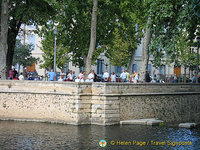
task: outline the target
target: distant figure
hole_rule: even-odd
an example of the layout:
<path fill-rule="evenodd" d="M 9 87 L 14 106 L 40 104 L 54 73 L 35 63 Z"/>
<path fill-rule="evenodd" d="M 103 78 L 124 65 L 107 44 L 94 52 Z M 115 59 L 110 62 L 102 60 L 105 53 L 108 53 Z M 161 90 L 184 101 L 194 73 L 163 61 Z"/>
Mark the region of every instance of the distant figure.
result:
<path fill-rule="evenodd" d="M 31 73 L 28 79 L 29 80 L 34 80 L 33 75 Z"/>
<path fill-rule="evenodd" d="M 104 82 L 108 82 L 109 80 L 109 74 L 107 70 L 106 70 L 104 74 L 103 75 Z"/>
<path fill-rule="evenodd" d="M 111 82 L 116 82 L 116 76 L 114 72 L 112 72 L 111 77 Z"/>
<path fill-rule="evenodd" d="M 174 75 L 174 83 L 178 83 L 178 79 L 175 73 Z"/>
<path fill-rule="evenodd" d="M 84 79 L 85 71 L 82 71 L 79 75 L 80 82 L 84 82 Z"/>
<path fill-rule="evenodd" d="M 88 76 L 87 80 L 84 82 L 93 82 L 94 80 L 94 71 L 91 71 L 91 72 Z"/>
<path fill-rule="evenodd" d="M 23 73 L 20 73 L 20 76 L 17 78 L 20 80 L 24 80 L 24 78 Z"/>
<path fill-rule="evenodd" d="M 122 80 L 122 82 L 126 82 L 127 75 L 125 71 L 123 69 L 122 72 L 120 76 L 120 77 Z"/>
<path fill-rule="evenodd" d="M 150 82 L 150 77 L 149 72 L 146 71 L 145 78 L 145 82 Z"/>
<path fill-rule="evenodd" d="M 76 77 L 75 71 L 73 71 L 72 74 L 73 81 L 75 81 Z"/>
<path fill-rule="evenodd" d="M 55 81 L 56 80 L 56 76 L 55 71 L 54 73 L 52 69 L 47 75 L 48 77 L 48 81 Z"/>
<path fill-rule="evenodd" d="M 14 71 L 13 73 L 13 68 L 9 70 L 9 79 L 12 80 L 13 79 Z"/>
<path fill-rule="evenodd" d="M 73 78 L 72 71 L 70 71 L 67 76 L 67 81 L 73 81 Z"/>
<path fill-rule="evenodd" d="M 192 74 L 192 79 L 191 83 L 196 83 L 196 76 L 195 78 L 194 74 Z"/>
<path fill-rule="evenodd" d="M 65 74 L 63 70 L 61 70 L 60 77 L 62 80 L 65 80 L 66 76 L 66 72 Z"/>
<path fill-rule="evenodd" d="M 128 70 L 126 70 L 126 76 L 127 74 L 126 82 L 130 82 L 130 72 L 129 74 Z"/>
<path fill-rule="evenodd" d="M 154 75 L 151 81 L 151 83 L 156 83 L 157 82 L 156 75 Z"/>
<path fill-rule="evenodd" d="M 18 78 L 18 73 L 15 69 L 14 67 L 13 71 L 14 75 L 13 73 L 13 79 L 16 78 L 14 79 Z"/>

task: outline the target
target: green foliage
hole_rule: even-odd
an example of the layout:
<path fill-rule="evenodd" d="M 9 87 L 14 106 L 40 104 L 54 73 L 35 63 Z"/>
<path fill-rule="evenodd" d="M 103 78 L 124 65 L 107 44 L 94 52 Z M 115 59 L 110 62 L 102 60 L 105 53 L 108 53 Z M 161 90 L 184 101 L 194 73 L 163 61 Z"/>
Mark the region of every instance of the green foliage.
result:
<path fill-rule="evenodd" d="M 112 43 L 108 45 L 107 50 L 106 56 L 111 59 L 110 60 L 111 64 L 115 66 L 122 66 L 127 65 L 131 56 L 131 53 L 128 48 L 129 48 L 129 44 L 128 41 L 123 40 L 120 36 L 119 32 L 120 31 L 116 28 L 114 32 L 115 37 Z"/>
<path fill-rule="evenodd" d="M 150 46 L 150 52 L 154 58 L 153 62 L 155 67 L 157 67 L 167 63 L 171 63 L 180 64 L 186 66 L 190 66 L 188 65 L 194 63 L 188 60 L 194 57 L 189 54 L 191 44 L 197 35 L 199 35 L 199 29 L 198 25 L 200 22 L 199 18 L 195 14 L 194 8 L 195 0 L 188 0 L 184 1 L 180 0 L 175 1 L 167 0 L 154 0 L 156 1 L 151 1 L 151 5 L 148 11 L 151 17 L 153 26 L 152 27 L 152 31 L 153 37 Z M 162 58 L 167 55 L 168 59 L 166 61 Z M 185 34 L 183 37 L 183 33 Z"/>
<path fill-rule="evenodd" d="M 55 36 L 53 32 L 53 31 L 49 32 L 46 32 L 45 35 L 45 39 L 41 41 L 42 45 L 41 49 L 44 53 L 43 55 L 44 61 L 42 62 L 41 60 L 41 63 L 44 63 L 40 66 L 43 68 L 47 68 L 46 69 L 50 67 L 51 68 L 53 68 L 54 62 L 54 48 Z M 56 64 L 59 69 L 63 69 L 65 64 L 69 61 L 70 55 L 69 56 L 69 51 L 68 47 L 64 47 L 61 43 L 60 45 L 60 39 L 58 38 L 56 45 Z M 59 33 L 57 36 L 59 37 Z M 49 26 L 51 26 L 50 24 Z"/>
<path fill-rule="evenodd" d="M 7 58 L 6 63 L 7 67 L 7 71 L 9 70 L 11 66 L 13 61 L 14 51 L 16 40 L 16 38 L 21 29 L 20 28 L 22 24 L 30 25 L 34 24 L 37 28 L 39 25 L 43 25 L 46 24 L 47 21 L 52 18 L 52 17 L 55 13 L 55 10 L 49 4 L 46 0 L 9 0 L 9 17 L 8 37 L 8 41 L 7 39 L 8 47 Z"/>
<path fill-rule="evenodd" d="M 19 40 L 16 41 L 16 46 L 14 52 L 13 65 L 14 65 L 18 64 L 24 66 L 22 67 L 30 66 L 35 62 L 39 61 L 38 60 L 38 58 L 35 58 L 31 56 L 32 46 L 33 45 L 25 45 L 21 44 L 21 41 Z"/>

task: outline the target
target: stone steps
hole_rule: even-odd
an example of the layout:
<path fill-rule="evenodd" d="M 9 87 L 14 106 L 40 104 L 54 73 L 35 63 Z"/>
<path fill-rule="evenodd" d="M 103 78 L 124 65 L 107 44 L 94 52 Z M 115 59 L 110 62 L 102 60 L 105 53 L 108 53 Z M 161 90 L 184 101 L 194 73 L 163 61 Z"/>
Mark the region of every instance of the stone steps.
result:
<path fill-rule="evenodd" d="M 124 125 L 127 124 L 125 125 L 129 124 L 130 126 L 130 124 L 137 125 L 146 125 L 157 126 L 161 123 L 163 123 L 163 121 L 162 120 L 158 120 L 158 118 L 148 118 L 146 119 L 140 119 L 130 120 L 126 120 L 120 121 L 120 124 Z"/>

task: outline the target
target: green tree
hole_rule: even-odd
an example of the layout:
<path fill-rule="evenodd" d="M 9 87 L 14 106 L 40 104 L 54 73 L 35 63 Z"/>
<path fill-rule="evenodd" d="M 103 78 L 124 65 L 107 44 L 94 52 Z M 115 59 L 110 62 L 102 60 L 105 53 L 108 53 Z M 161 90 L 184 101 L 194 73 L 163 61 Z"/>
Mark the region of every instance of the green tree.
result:
<path fill-rule="evenodd" d="M 50 18 L 50 17 L 54 15 L 55 11 L 49 4 L 46 0 L 10 0 L 9 3 L 9 16 L 8 25 L 9 23 L 8 32 L 8 36 L 7 40 L 8 46 L 8 50 L 6 59 L 7 73 L 10 68 L 12 64 L 13 60 L 14 50 L 16 42 L 16 38 L 20 30 L 21 25 L 24 24 L 28 24 L 26 25 L 33 24 L 37 26 L 38 25 L 44 25 Z M 1 3 L 2 0 L 0 0 Z"/>
<path fill-rule="evenodd" d="M 54 35 L 53 31 L 50 32 L 46 32 L 45 37 L 45 39 L 41 41 L 42 45 L 41 49 L 44 53 L 43 52 L 43 57 L 44 61 L 39 61 L 42 63 L 41 67 L 46 69 L 51 68 L 53 68 L 54 64 Z M 56 64 L 59 69 L 63 69 L 65 64 L 69 61 L 70 57 L 69 51 L 68 47 L 65 47 L 61 44 L 60 43 L 61 39 L 57 40 L 56 55 Z"/>
<path fill-rule="evenodd" d="M 33 63 L 38 61 L 39 59 L 40 58 L 35 58 L 31 56 L 31 52 L 33 49 L 32 50 L 32 45 L 28 44 L 30 45 L 23 45 L 20 40 L 17 40 L 16 42 L 15 51 L 14 49 L 13 65 L 19 64 L 19 66 L 23 66 L 24 67 L 31 66 Z M 20 67 L 19 68 L 18 72 L 20 69 Z"/>
<path fill-rule="evenodd" d="M 152 24 L 153 24 L 152 29 L 152 38 L 150 46 L 150 53 L 153 54 L 154 58 L 154 62 L 155 66 L 163 65 L 161 61 L 165 53 L 168 57 L 168 61 L 166 62 L 171 62 L 177 63 L 177 58 L 179 59 L 178 55 L 181 49 L 177 49 L 177 45 L 183 33 L 187 33 L 187 36 L 184 36 L 185 43 L 189 44 L 191 48 L 193 41 L 198 34 L 199 36 L 199 29 L 198 25 L 200 21 L 198 17 L 195 12 L 194 5 L 196 4 L 196 0 L 188 0 L 184 1 L 180 0 L 174 1 L 167 1 L 162 0 L 158 1 L 153 1 L 150 8 L 151 12 Z M 183 54 L 182 52 L 181 55 Z"/>

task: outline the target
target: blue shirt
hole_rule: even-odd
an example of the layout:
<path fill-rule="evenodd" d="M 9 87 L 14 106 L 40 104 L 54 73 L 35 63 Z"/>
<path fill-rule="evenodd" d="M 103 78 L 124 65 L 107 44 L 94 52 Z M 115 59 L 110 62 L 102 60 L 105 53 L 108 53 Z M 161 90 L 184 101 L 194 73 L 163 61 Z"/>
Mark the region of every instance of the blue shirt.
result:
<path fill-rule="evenodd" d="M 56 76 L 55 72 L 49 72 L 48 75 L 48 80 L 50 81 L 54 81 L 54 77 Z"/>

